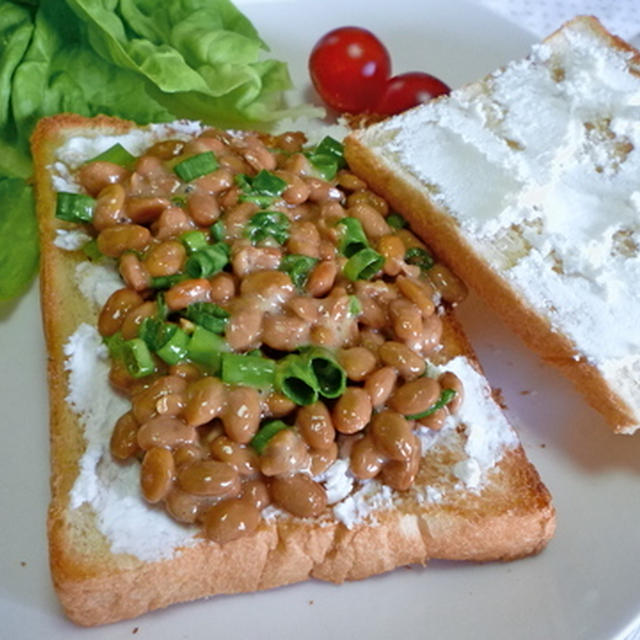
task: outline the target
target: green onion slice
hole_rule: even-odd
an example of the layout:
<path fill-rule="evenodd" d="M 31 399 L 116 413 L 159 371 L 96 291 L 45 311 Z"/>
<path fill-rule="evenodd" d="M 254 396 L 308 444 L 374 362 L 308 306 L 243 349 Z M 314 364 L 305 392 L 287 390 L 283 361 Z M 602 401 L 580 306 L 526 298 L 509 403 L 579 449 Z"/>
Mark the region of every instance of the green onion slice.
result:
<path fill-rule="evenodd" d="M 304 348 L 301 354 L 301 358 L 306 365 L 311 370 L 317 381 L 317 389 L 322 396 L 332 399 L 341 396 L 344 392 L 346 388 L 346 373 L 330 351 L 321 347 Z"/>
<path fill-rule="evenodd" d="M 182 329 L 175 325 L 167 325 L 173 328 L 169 332 L 169 338 L 156 350 L 156 354 L 165 362 L 170 365 L 174 365 L 186 359 L 188 355 L 188 346 L 190 338 Z"/>
<path fill-rule="evenodd" d="M 230 315 L 226 310 L 213 303 L 203 302 L 197 302 L 189 305 L 184 312 L 186 318 L 196 324 L 201 326 L 209 331 L 219 334 L 224 333 L 227 322 Z"/>
<path fill-rule="evenodd" d="M 344 159 L 344 145 L 340 142 L 330 136 L 325 136 L 322 140 L 316 147 L 315 152 L 320 154 L 332 156 L 344 166 L 346 166 L 346 162 Z"/>
<path fill-rule="evenodd" d="M 188 182 L 208 174 L 216 170 L 219 166 L 217 160 L 212 151 L 207 151 L 187 158 L 177 163 L 173 168 L 174 171 L 183 181 Z"/>
<path fill-rule="evenodd" d="M 57 197 L 55 217 L 64 221 L 80 223 L 91 222 L 96 201 L 88 195 L 84 194 L 64 192 L 58 192 Z"/>
<path fill-rule="evenodd" d="M 114 334 L 110 336 L 102 338 L 106 346 L 110 357 L 115 360 L 121 358 L 123 354 L 123 348 L 126 341 L 122 336 L 121 332 L 118 331 Z"/>
<path fill-rule="evenodd" d="M 300 254 L 287 254 L 282 258 L 279 269 L 287 273 L 290 277 L 294 285 L 299 289 L 303 289 L 311 271 L 315 266 L 319 259 Z"/>
<path fill-rule="evenodd" d="M 317 379 L 308 360 L 304 360 L 300 355 L 292 354 L 277 362 L 274 381 L 276 389 L 296 404 L 302 406 L 311 404 L 317 401 L 319 392 Z"/>
<path fill-rule="evenodd" d="M 207 235 L 204 231 L 194 230 L 183 233 L 179 238 L 187 250 L 188 253 L 191 254 L 208 246 Z"/>
<path fill-rule="evenodd" d="M 100 260 L 104 256 L 98 248 L 96 239 L 92 239 L 85 244 L 82 248 L 82 250 L 87 257 L 92 261 Z"/>
<path fill-rule="evenodd" d="M 231 353 L 223 353 L 221 357 L 221 377 L 222 381 L 228 384 L 234 384 L 248 386 L 262 389 L 267 388 L 273 385 L 276 365 L 275 361 L 260 355 L 255 355 Z"/>
<path fill-rule="evenodd" d="M 171 327 L 176 325 L 171 325 L 156 317 L 148 317 L 143 319 L 138 329 L 138 337 L 142 339 L 151 351 L 156 351 L 164 344 L 168 341 L 172 334 Z"/>
<path fill-rule="evenodd" d="M 338 162 L 332 156 L 315 153 L 309 153 L 307 156 L 313 167 L 317 176 L 326 181 L 331 181 L 336 177 L 338 170 Z"/>
<path fill-rule="evenodd" d="M 419 420 L 428 417 L 436 411 L 442 408 L 451 401 L 456 394 L 456 391 L 452 389 L 443 389 L 439 398 L 431 407 L 420 413 L 408 415 L 404 416 L 408 419 L 413 420 Z"/>
<path fill-rule="evenodd" d="M 218 220 L 212 225 L 210 229 L 211 235 L 215 241 L 224 241 L 226 237 L 226 230 L 224 222 L 222 220 Z"/>
<path fill-rule="evenodd" d="M 259 430 L 249 443 L 259 454 L 262 454 L 269 440 L 279 432 L 290 427 L 290 426 L 280 420 L 274 420 L 263 423 Z"/>
<path fill-rule="evenodd" d="M 344 217 L 337 224 L 343 227 L 338 246 L 340 253 L 346 257 L 349 258 L 361 250 L 369 247 L 369 243 L 365 233 L 359 220 L 352 217 Z"/>
<path fill-rule="evenodd" d="M 219 375 L 221 367 L 221 357 L 223 352 L 227 352 L 231 349 L 224 339 L 220 335 L 211 332 L 201 326 L 197 325 L 193 333 L 187 346 L 188 356 L 193 361 L 205 366 L 208 372 L 212 375 Z"/>
<path fill-rule="evenodd" d="M 330 181 L 334 179 L 339 169 L 347 165 L 343 155 L 344 149 L 342 143 L 327 135 L 315 148 L 305 154 L 320 176 L 325 180 Z"/>
<path fill-rule="evenodd" d="M 175 324 L 167 323 L 156 317 L 146 317 L 140 325 L 138 332 L 138 337 L 142 339 L 150 350 L 155 353 L 168 364 L 173 365 L 186 359 L 188 354 L 187 346 L 189 342 L 189 336 Z"/>
<path fill-rule="evenodd" d="M 403 228 L 407 226 L 407 222 L 400 214 L 396 213 L 392 213 L 387 216 L 386 221 L 388 225 L 395 229 L 399 229 Z"/>
<path fill-rule="evenodd" d="M 405 254 L 405 261 L 410 264 L 419 266 L 421 270 L 429 270 L 435 263 L 430 253 L 425 249 L 418 247 L 410 247 Z"/>
<path fill-rule="evenodd" d="M 125 341 L 122 347 L 122 356 L 126 367 L 130 375 L 135 378 L 140 378 L 149 375 L 155 371 L 155 365 L 152 354 L 147 345 L 141 338 L 136 338 Z"/>
<path fill-rule="evenodd" d="M 166 320 L 169 314 L 169 309 L 167 304 L 165 300 L 164 293 L 160 290 L 156 296 L 156 307 L 157 309 L 155 317 L 160 320 Z"/>
<path fill-rule="evenodd" d="M 365 248 L 352 255 L 343 267 L 343 273 L 348 279 L 353 281 L 369 279 L 381 269 L 384 263 L 384 257 L 373 249 Z"/>
<path fill-rule="evenodd" d="M 130 166 L 136 158 L 124 148 L 120 143 L 116 143 L 108 149 L 86 162 L 85 164 L 96 162 L 109 162 L 124 167 Z"/>
<path fill-rule="evenodd" d="M 255 177 L 251 177 L 245 174 L 238 174 L 235 178 L 236 185 L 244 192 L 238 199 L 243 202 L 252 202 L 263 208 L 272 204 L 284 191 L 288 186 L 286 181 L 272 173 L 262 169 Z"/>
<path fill-rule="evenodd" d="M 185 266 L 185 270 L 190 277 L 195 278 L 207 277 L 221 271 L 229 262 L 230 249 L 228 244 L 223 242 L 219 242 L 194 252 L 187 260 Z"/>
<path fill-rule="evenodd" d="M 249 220 L 246 231 L 247 236 L 253 244 L 263 241 L 269 237 L 273 238 L 278 244 L 284 244 L 287 240 L 289 236 L 289 228 L 290 222 L 286 215 L 280 212 L 272 211 L 263 211 L 253 215 Z"/>
<path fill-rule="evenodd" d="M 362 305 L 359 299 L 354 295 L 349 295 L 349 313 L 353 316 L 357 316 L 361 314 L 362 310 Z"/>
<path fill-rule="evenodd" d="M 174 275 L 152 277 L 150 281 L 150 288 L 155 289 L 168 289 L 174 285 L 179 283 L 189 278 L 189 276 L 183 273 L 173 274 Z"/>

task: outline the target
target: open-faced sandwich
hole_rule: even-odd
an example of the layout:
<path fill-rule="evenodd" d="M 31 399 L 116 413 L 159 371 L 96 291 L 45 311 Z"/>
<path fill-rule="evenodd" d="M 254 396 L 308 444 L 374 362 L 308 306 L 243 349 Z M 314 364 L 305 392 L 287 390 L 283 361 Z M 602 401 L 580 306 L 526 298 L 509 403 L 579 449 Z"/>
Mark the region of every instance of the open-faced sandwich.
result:
<path fill-rule="evenodd" d="M 190 121 L 141 127 L 123 120 L 62 115 L 40 121 L 33 138 L 42 252 L 42 301 L 49 362 L 53 494 L 49 517 L 50 558 L 55 586 L 69 618 L 83 625 L 101 624 L 198 597 L 270 588 L 312 577 L 340 583 L 435 558 L 478 561 L 509 560 L 542 550 L 554 532 L 555 520 L 550 498 L 503 413 L 450 309 L 464 297 L 465 287 L 453 273 L 455 258 L 446 267 L 376 191 L 383 190 L 373 174 L 365 183 L 345 166 L 341 144 L 329 138 L 311 146 L 297 132 L 276 136 L 206 128 Z"/>

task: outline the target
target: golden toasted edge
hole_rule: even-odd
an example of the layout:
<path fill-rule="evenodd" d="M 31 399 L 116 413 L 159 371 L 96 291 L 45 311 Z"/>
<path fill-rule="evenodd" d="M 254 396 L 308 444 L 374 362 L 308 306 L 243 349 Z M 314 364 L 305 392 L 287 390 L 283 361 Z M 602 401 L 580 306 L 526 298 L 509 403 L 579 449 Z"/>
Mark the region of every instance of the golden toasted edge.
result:
<path fill-rule="evenodd" d="M 104 537 L 99 533 L 90 507 L 69 510 L 69 492 L 78 473 L 78 464 L 84 448 L 82 430 L 66 402 L 67 388 L 63 345 L 81 320 L 91 320 L 92 313 L 73 285 L 73 273 L 79 257 L 52 245 L 57 222 L 54 218 L 55 196 L 47 168 L 53 161 L 55 147 L 74 134 L 124 132 L 136 125 L 111 118 L 86 119 L 71 114 L 41 120 L 32 139 L 36 173 L 36 184 L 42 248 L 42 305 L 49 364 L 51 423 L 52 498 L 48 522 L 51 569 L 55 588 L 67 615 L 78 624 L 95 625 L 137 616 L 154 609 L 215 594 L 255 591 L 300 581 L 312 577 L 335 582 L 362 578 L 411 563 L 425 564 L 430 557 L 483 561 L 515 558 L 537 552 L 547 544 L 555 527 L 555 516 L 549 494 L 520 447 L 506 454 L 493 471 L 490 486 L 478 495 L 463 490 L 446 505 L 417 505 L 409 512 L 390 511 L 379 515 L 377 526 L 360 525 L 351 530 L 333 521 L 322 525 L 294 518 L 262 525 L 254 535 L 222 545 L 204 541 L 182 550 L 167 560 L 147 563 L 127 554 L 112 554 Z M 449 357 L 461 353 L 474 357 L 457 323 L 451 318 L 444 323 Z"/>
<path fill-rule="evenodd" d="M 632 54 L 631 59 L 632 66 L 640 65 L 640 51 L 623 39 L 609 32 L 595 16 L 589 15 L 580 15 L 566 22 L 544 40 L 546 42 L 550 42 L 558 36 L 562 34 L 563 30 L 568 27 L 576 27 L 594 33 L 605 42 L 607 46 L 613 49 L 617 49 Z M 640 68 L 630 70 L 636 75 L 640 75 Z"/>
<path fill-rule="evenodd" d="M 583 395 L 589 404 L 601 414 L 614 432 L 630 434 L 640 425 L 640 418 L 605 380 L 597 367 L 582 359 L 576 360 L 575 356 L 579 351 L 570 339 L 552 329 L 548 320 L 534 312 L 516 291 L 498 273 L 494 271 L 476 251 L 444 208 L 432 201 L 424 187 L 414 178 L 388 158 L 373 151 L 364 141 L 366 130 L 353 132 L 345 139 L 345 155 L 353 171 L 370 184 L 372 189 L 388 200 L 409 222 L 419 235 L 426 239 L 439 257 L 445 262 L 496 311 L 510 328 L 521 337 L 527 346 L 548 362 L 558 367 Z M 555 39 L 561 36 L 566 25 L 573 25 L 595 32 L 608 46 L 632 53 L 634 63 L 640 65 L 640 53 L 621 39 L 610 34 L 595 17 L 581 16 L 571 20 L 544 41 L 553 46 Z"/>

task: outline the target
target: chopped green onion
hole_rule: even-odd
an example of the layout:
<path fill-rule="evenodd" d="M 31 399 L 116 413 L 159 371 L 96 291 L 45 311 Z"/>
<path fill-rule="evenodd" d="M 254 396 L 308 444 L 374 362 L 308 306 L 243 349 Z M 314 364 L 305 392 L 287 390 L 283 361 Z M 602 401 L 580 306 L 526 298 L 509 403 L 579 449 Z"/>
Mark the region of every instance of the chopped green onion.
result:
<path fill-rule="evenodd" d="M 152 354 L 147 345 L 141 338 L 135 338 L 130 340 L 125 341 L 122 347 L 122 356 L 129 374 L 135 378 L 140 378 L 155 372 L 155 365 Z"/>
<path fill-rule="evenodd" d="M 89 259 L 89 260 L 94 261 L 98 260 L 104 257 L 98 248 L 96 239 L 92 239 L 85 244 L 82 248 L 82 250 Z"/>
<path fill-rule="evenodd" d="M 187 199 L 185 195 L 183 194 L 176 194 L 171 197 L 171 203 L 179 207 L 183 207 L 187 203 Z"/>
<path fill-rule="evenodd" d="M 191 254 L 208 246 L 207 235 L 204 231 L 194 230 L 183 233 L 179 238 L 187 250 L 188 253 Z"/>
<path fill-rule="evenodd" d="M 150 288 L 155 289 L 167 289 L 189 278 L 189 276 L 185 274 L 181 273 L 171 275 L 167 276 L 162 276 L 152 277 L 150 281 Z"/>
<path fill-rule="evenodd" d="M 400 214 L 396 213 L 392 213 L 386 217 L 386 221 L 388 225 L 395 229 L 399 229 L 403 228 L 407 226 L 407 222 Z"/>
<path fill-rule="evenodd" d="M 287 254 L 282 259 L 280 265 L 280 270 L 286 272 L 290 277 L 296 288 L 301 289 L 305 286 L 309 274 L 319 260 L 309 256 L 298 254 Z"/>
<path fill-rule="evenodd" d="M 352 281 L 369 279 L 381 269 L 384 263 L 384 257 L 373 249 L 365 248 L 352 255 L 343 267 L 343 274 Z"/>
<path fill-rule="evenodd" d="M 187 158 L 176 164 L 173 168 L 174 172 L 185 182 L 189 182 L 195 179 L 208 174 L 216 170 L 219 166 L 217 160 L 212 151 L 207 151 Z"/>
<path fill-rule="evenodd" d="M 426 410 L 420 413 L 408 415 L 404 416 L 408 419 L 413 420 L 419 420 L 428 417 L 436 411 L 442 408 L 451 401 L 456 394 L 456 391 L 452 389 L 444 389 L 441 393 L 439 399 L 430 407 Z"/>
<path fill-rule="evenodd" d="M 114 334 L 110 336 L 102 338 L 107 348 L 110 357 L 115 360 L 122 358 L 122 352 L 125 340 L 122 335 L 119 331 Z"/>
<path fill-rule="evenodd" d="M 173 365 L 187 358 L 187 345 L 189 341 L 189 336 L 175 324 L 167 323 L 156 317 L 147 317 L 141 323 L 138 331 L 138 335 L 145 343 L 150 350 L 155 353 L 168 364 Z"/>
<path fill-rule="evenodd" d="M 341 163 L 341 166 L 346 166 L 346 162 L 344 159 L 344 145 L 340 142 L 330 136 L 325 136 L 315 149 L 315 153 L 332 156 Z"/>
<path fill-rule="evenodd" d="M 156 354 L 165 362 L 170 365 L 174 365 L 186 359 L 188 354 L 188 345 L 190 338 L 182 329 L 175 325 L 167 325 L 172 328 L 168 340 L 156 350 Z"/>
<path fill-rule="evenodd" d="M 344 227 L 342 231 L 340 240 L 338 246 L 340 253 L 346 257 L 349 258 L 357 252 L 369 247 L 369 243 L 365 233 L 359 220 L 352 217 L 346 217 L 339 220 L 337 224 Z"/>
<path fill-rule="evenodd" d="M 317 382 L 317 388 L 320 394 L 327 398 L 333 399 L 342 395 L 346 387 L 346 372 L 327 349 L 320 347 L 312 347 L 303 350 L 301 354 L 303 362 L 307 363 Z"/>
<path fill-rule="evenodd" d="M 334 179 L 338 170 L 346 165 L 343 154 L 344 148 L 340 142 L 327 135 L 312 151 L 305 154 L 320 176 L 325 180 L 330 181 Z"/>
<path fill-rule="evenodd" d="M 220 334 L 224 333 L 227 322 L 230 315 L 226 310 L 213 303 L 203 302 L 197 302 L 189 305 L 184 312 L 185 317 L 194 323 L 201 326 L 211 332 Z"/>
<path fill-rule="evenodd" d="M 246 232 L 247 236 L 253 244 L 263 241 L 269 237 L 273 238 L 278 244 L 284 244 L 287 240 L 289 236 L 289 220 L 286 215 L 280 212 L 272 211 L 263 211 L 253 215 L 249 221 Z"/>
<path fill-rule="evenodd" d="M 152 352 L 157 351 L 162 345 L 166 343 L 171 336 L 172 331 L 169 327 L 176 326 L 167 323 L 155 317 L 145 317 L 138 328 L 138 337 L 142 339 Z"/>
<path fill-rule="evenodd" d="M 349 313 L 353 316 L 359 316 L 362 311 L 362 305 L 359 299 L 354 295 L 349 295 Z"/>
<path fill-rule="evenodd" d="M 96 201 L 88 195 L 84 194 L 64 192 L 58 192 L 55 217 L 61 220 L 80 223 L 91 222 Z"/>
<path fill-rule="evenodd" d="M 187 259 L 185 266 L 185 271 L 193 278 L 207 277 L 219 272 L 229 263 L 230 246 L 223 242 L 219 242 L 202 249 L 195 252 Z"/>
<path fill-rule="evenodd" d="M 251 183 L 253 190 L 266 195 L 272 195 L 276 196 L 281 194 L 287 187 L 287 181 L 270 172 L 262 169 L 252 180 Z"/>
<path fill-rule="evenodd" d="M 162 291 L 159 291 L 156 297 L 156 307 L 157 309 L 156 314 L 156 318 L 160 320 L 166 320 L 169 314 L 169 309 Z"/>
<path fill-rule="evenodd" d="M 410 264 L 419 266 L 421 270 L 429 270 L 435 263 L 430 253 L 425 249 L 418 247 L 410 247 L 405 254 L 405 261 Z"/>
<path fill-rule="evenodd" d="M 194 361 L 205 366 L 211 375 L 218 375 L 221 367 L 221 353 L 229 351 L 229 346 L 224 339 L 220 335 L 210 332 L 201 326 L 197 325 L 192 335 L 187 348 L 189 358 Z"/>
<path fill-rule="evenodd" d="M 232 384 L 243 385 L 262 389 L 267 388 L 273 385 L 276 364 L 275 361 L 264 357 L 260 355 L 255 355 L 231 353 L 223 353 L 221 357 L 221 377 L 222 381 L 228 384 Z"/>
<path fill-rule="evenodd" d="M 226 237 L 226 230 L 224 222 L 222 220 L 218 220 L 212 225 L 210 229 L 211 235 L 215 241 L 224 241 Z"/>
<path fill-rule="evenodd" d="M 333 157 L 326 154 L 308 153 L 307 156 L 317 176 L 326 181 L 332 181 L 337 174 L 338 168 L 338 161 Z"/>
<path fill-rule="evenodd" d="M 109 162 L 124 167 L 130 166 L 136 158 L 124 148 L 120 143 L 116 143 L 108 149 L 86 162 L 85 164 L 96 162 Z"/>
<path fill-rule="evenodd" d="M 318 382 L 309 362 L 304 360 L 300 355 L 292 354 L 282 359 L 277 363 L 274 382 L 276 389 L 296 404 L 302 406 L 314 403 L 318 398 Z"/>
<path fill-rule="evenodd" d="M 280 420 L 273 420 L 264 423 L 256 434 L 252 439 L 249 444 L 256 450 L 258 454 L 262 454 L 269 440 L 277 433 L 285 429 L 290 428 L 290 426 Z"/>
<path fill-rule="evenodd" d="M 245 195 L 251 193 L 252 189 L 252 178 L 246 174 L 236 174 L 234 177 L 235 184 L 242 190 Z"/>
<path fill-rule="evenodd" d="M 236 185 L 240 187 L 243 192 L 238 199 L 242 202 L 252 202 L 263 208 L 272 204 L 284 191 L 288 186 L 286 181 L 272 173 L 262 169 L 256 176 L 252 178 L 245 174 L 238 174 L 235 178 Z"/>

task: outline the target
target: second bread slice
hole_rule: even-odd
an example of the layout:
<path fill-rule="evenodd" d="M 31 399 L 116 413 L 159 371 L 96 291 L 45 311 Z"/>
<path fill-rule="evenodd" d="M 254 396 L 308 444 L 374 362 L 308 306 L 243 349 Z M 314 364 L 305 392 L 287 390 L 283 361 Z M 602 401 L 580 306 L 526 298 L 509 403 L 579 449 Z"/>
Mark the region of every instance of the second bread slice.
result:
<path fill-rule="evenodd" d="M 531 55 L 453 93 L 349 136 L 345 155 L 354 171 L 377 186 L 384 195 L 479 294 L 485 298 L 532 348 L 571 379 L 616 432 L 631 433 L 640 427 L 640 292 L 640 54 L 610 34 L 593 18 L 581 17 L 569 22 L 534 49 Z"/>

